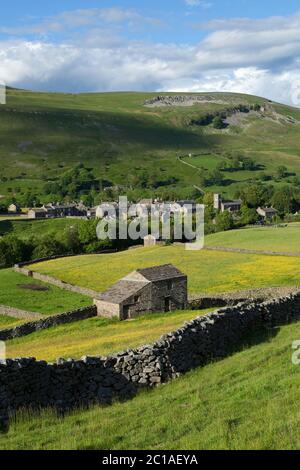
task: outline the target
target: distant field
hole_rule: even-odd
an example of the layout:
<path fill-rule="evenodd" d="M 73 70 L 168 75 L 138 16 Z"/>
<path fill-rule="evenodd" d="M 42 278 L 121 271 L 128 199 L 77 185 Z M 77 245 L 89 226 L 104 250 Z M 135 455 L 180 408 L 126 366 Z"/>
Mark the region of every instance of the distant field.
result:
<path fill-rule="evenodd" d="M 205 240 L 206 246 L 218 246 L 232 248 L 237 248 L 283 252 L 296 252 L 300 253 L 300 223 L 296 223 L 283 227 L 260 227 L 222 232 L 207 236 Z"/>
<path fill-rule="evenodd" d="M 127 322 L 121 322 L 117 320 L 111 320 L 97 317 L 66 325 L 62 325 L 38 332 L 26 337 L 7 342 L 7 357 L 25 357 L 29 356 L 52 361 L 60 357 L 71 358 L 79 358 L 85 355 L 106 355 L 152 342 L 158 339 L 161 335 L 177 329 L 185 322 L 212 310 L 197 311 L 181 311 L 169 313 L 147 315 Z"/>
<path fill-rule="evenodd" d="M 293 366 L 291 359 L 291 344 L 296 338 L 300 338 L 300 322 L 282 328 L 268 331 L 264 337 L 254 336 L 250 349 L 246 348 L 223 360 L 193 371 L 181 378 L 151 391 L 146 391 L 131 400 L 106 407 L 95 406 L 88 410 L 79 410 L 60 418 L 55 412 L 45 411 L 40 415 L 29 413 L 19 413 L 16 420 L 12 422 L 8 434 L 0 436 L 0 449 L 70 449 L 117 450 L 138 449 L 162 451 L 166 449 L 233 449 L 256 449 L 260 450 L 275 449 L 300 449 L 300 417 L 299 413 L 300 393 L 299 381 L 300 375 L 300 366 Z"/>
<path fill-rule="evenodd" d="M 51 314 L 60 313 L 89 305 L 93 302 L 87 297 L 60 289 L 54 286 L 52 286 L 36 281 L 21 274 L 16 273 L 10 269 L 0 270 L 0 304 L 25 310 L 49 315 Z M 28 284 L 49 287 L 49 290 L 43 291 L 25 289 L 19 286 Z"/>
<path fill-rule="evenodd" d="M 27 238 L 33 235 L 37 235 L 56 234 L 59 232 L 61 232 L 68 227 L 77 226 L 86 223 L 84 220 L 78 219 L 70 219 L 64 218 L 41 220 L 17 219 L 18 220 L 12 219 L 3 220 L 2 221 L 0 217 L 0 236 L 10 233 L 13 233 L 20 238 Z"/>
<path fill-rule="evenodd" d="M 114 254 L 96 255 L 91 255 L 55 260 L 33 265 L 33 269 L 42 273 L 48 274 L 68 282 L 99 291 L 103 291 L 113 283 L 133 270 L 142 267 L 147 267 L 159 264 L 172 263 L 189 276 L 189 293 L 206 292 L 214 293 L 272 286 L 300 285 L 299 258 L 287 257 L 275 257 L 271 256 L 218 252 L 213 252 L 205 250 L 197 251 L 186 251 L 183 245 L 177 246 L 145 248 L 140 248 Z"/>

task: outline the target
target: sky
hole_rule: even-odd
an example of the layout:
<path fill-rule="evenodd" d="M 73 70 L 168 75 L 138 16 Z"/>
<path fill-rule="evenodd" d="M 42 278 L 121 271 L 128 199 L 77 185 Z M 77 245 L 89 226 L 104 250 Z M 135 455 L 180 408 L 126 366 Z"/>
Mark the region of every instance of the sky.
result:
<path fill-rule="evenodd" d="M 111 0 L 53 0 L 45 2 L 30 0 L 11 0 L 0 4 L 0 81 L 10 86 L 45 91 L 77 92 L 130 91 L 175 91 L 179 92 L 230 91 L 254 94 L 300 107 L 300 0 Z"/>

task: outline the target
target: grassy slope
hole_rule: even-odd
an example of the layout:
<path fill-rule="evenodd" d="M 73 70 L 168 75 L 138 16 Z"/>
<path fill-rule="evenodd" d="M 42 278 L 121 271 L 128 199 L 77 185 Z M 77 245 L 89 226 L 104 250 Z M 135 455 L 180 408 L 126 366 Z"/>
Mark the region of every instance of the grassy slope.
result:
<path fill-rule="evenodd" d="M 267 256 L 205 251 L 186 251 L 182 245 L 166 247 L 140 248 L 114 254 L 100 255 L 91 255 L 55 260 L 34 265 L 33 269 L 43 273 L 49 274 L 68 282 L 87 287 L 100 291 L 104 290 L 123 276 L 136 268 L 152 266 L 158 264 L 172 263 L 189 276 L 189 289 L 190 293 L 209 292 L 222 292 L 272 286 L 291 285 L 300 285 L 299 258 Z"/>
<path fill-rule="evenodd" d="M 43 235 L 61 232 L 68 227 L 76 226 L 80 224 L 84 224 L 86 222 L 82 220 L 70 219 L 59 219 L 37 220 L 19 219 L 21 220 L 0 220 L 0 236 L 5 234 L 12 233 L 20 238 L 27 238 L 34 235 L 38 236 Z"/>
<path fill-rule="evenodd" d="M 54 286 L 49 286 L 49 291 L 35 291 L 19 287 L 19 285 L 30 284 L 41 285 L 46 286 L 44 284 L 22 275 L 14 272 L 9 269 L 4 270 L 0 270 L 0 304 L 25 310 L 47 314 L 51 314 L 60 313 L 89 305 L 92 303 L 91 299 L 87 297 L 60 289 Z"/>
<path fill-rule="evenodd" d="M 206 237 L 206 246 L 214 246 L 260 250 L 283 252 L 289 252 L 300 253 L 300 224 L 296 223 L 283 227 L 257 227 L 231 231 L 214 234 Z"/>
<path fill-rule="evenodd" d="M 16 422 L 12 424 L 8 435 L 0 436 L 0 449 L 155 449 L 159 450 L 172 449 L 299 449 L 300 445 L 299 427 L 300 423 L 299 408 L 300 395 L 299 382 L 300 366 L 293 366 L 291 360 L 291 343 L 300 336 L 300 322 L 274 331 L 269 331 L 269 342 L 265 337 L 256 339 L 257 344 L 221 361 L 196 370 L 173 382 L 152 391 L 143 393 L 132 400 L 124 403 L 117 403 L 107 408 L 95 407 L 87 411 L 77 411 L 61 419 L 51 412 L 45 412 L 40 416 L 26 415 L 19 414 Z"/>
<path fill-rule="evenodd" d="M 178 187 L 188 187 L 198 182 L 198 176 L 193 169 L 177 161 L 176 155 L 190 152 L 194 153 L 206 151 L 210 153 L 237 150 L 245 151 L 262 165 L 267 173 L 272 174 L 278 165 L 285 164 L 290 171 L 300 174 L 299 143 L 299 124 L 294 124 L 281 120 L 277 122 L 273 120 L 249 117 L 247 126 L 218 131 L 210 128 L 203 129 L 198 126 L 188 126 L 191 119 L 196 119 L 208 112 L 239 104 L 266 103 L 263 99 L 247 95 L 231 94 L 208 94 L 222 100 L 226 104 L 206 103 L 198 104 L 191 107 L 177 107 L 147 108 L 142 104 L 155 93 L 133 93 L 84 94 L 78 95 L 35 93 L 13 90 L 9 90 L 7 104 L 0 109 L 0 129 L 1 133 L 0 162 L 3 175 L 13 179 L 0 183 L 0 194 L 9 194 L 9 188 L 31 189 L 39 192 L 45 177 L 53 179 L 76 163 L 81 162 L 93 167 L 98 175 L 115 183 L 122 184 L 128 173 L 135 168 L 153 168 L 153 164 L 162 173 L 179 178 Z M 246 175 L 240 172 L 228 175 L 234 181 L 222 190 L 231 195 L 239 181 L 257 176 L 257 172 Z M 297 109 L 279 105 L 272 103 L 273 109 L 281 113 L 299 119 L 300 113 Z M 205 165 L 211 166 L 209 158 Z"/>
<path fill-rule="evenodd" d="M 55 360 L 59 357 L 71 357 L 79 358 L 85 355 L 105 355 L 123 350 L 140 346 L 154 341 L 167 332 L 176 330 L 186 321 L 190 320 L 198 315 L 208 313 L 209 310 L 203 310 L 198 312 L 186 310 L 164 314 L 158 314 L 148 315 L 126 322 L 120 322 L 116 320 L 110 320 L 97 317 L 67 325 L 62 325 L 51 329 L 38 332 L 26 337 L 7 342 L 7 353 L 8 357 L 34 357 L 45 360 Z"/>
<path fill-rule="evenodd" d="M 23 323 L 23 321 L 15 318 L 2 315 L 0 315 L 0 330 L 14 327 L 22 323 Z"/>

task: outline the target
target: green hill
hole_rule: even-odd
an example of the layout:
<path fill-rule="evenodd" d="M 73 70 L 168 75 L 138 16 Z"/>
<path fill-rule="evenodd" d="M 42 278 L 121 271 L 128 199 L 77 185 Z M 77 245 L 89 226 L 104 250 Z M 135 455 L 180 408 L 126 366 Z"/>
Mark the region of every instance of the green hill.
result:
<path fill-rule="evenodd" d="M 175 449 L 298 449 L 300 445 L 299 426 L 299 406 L 300 396 L 299 381 L 300 367 L 292 364 L 292 344 L 300 335 L 300 322 L 279 329 L 269 330 L 268 337 L 255 336 L 243 350 L 221 361 L 193 371 L 181 378 L 150 392 L 143 393 L 129 401 L 115 404 L 109 407 L 94 407 L 89 410 L 80 410 L 60 418 L 54 412 L 48 411 L 38 416 L 27 413 L 19 413 L 16 420 L 12 422 L 8 435 L 0 436 L 0 449 L 152 449 L 156 450 Z"/>
<path fill-rule="evenodd" d="M 219 165 L 225 165 L 234 156 L 251 159 L 255 164 L 251 170 L 238 168 L 233 171 L 224 172 L 224 181 L 219 185 L 210 185 L 209 190 L 221 190 L 224 194 L 232 195 L 237 187 L 250 181 L 261 180 L 266 184 L 273 177 L 273 184 L 292 183 L 295 176 L 300 175 L 300 126 L 300 110 L 271 102 L 262 98 L 245 95 L 220 93 L 198 94 L 204 100 L 189 106 L 145 106 L 145 101 L 157 95 L 152 93 L 60 94 L 37 93 L 8 89 L 7 105 L 0 106 L 0 130 L 1 134 L 0 155 L 1 172 L 0 181 L 0 195 L 9 197 L 29 191 L 40 195 L 46 181 L 55 182 L 61 175 L 79 163 L 93 169 L 94 176 L 105 184 L 119 185 L 127 190 L 137 186 L 134 179 L 128 177 L 137 174 L 141 181 L 143 172 L 148 173 L 149 181 L 139 182 L 141 191 L 175 191 L 181 196 L 189 196 L 194 190 L 193 185 L 198 185 L 204 172 L 213 170 Z M 213 124 L 203 125 L 198 123 L 217 113 L 223 116 L 227 126 L 222 129 L 216 129 Z M 278 177 L 277 168 L 284 165 L 288 173 L 283 177 Z M 177 156 L 193 154 L 187 161 L 192 167 L 179 160 Z"/>

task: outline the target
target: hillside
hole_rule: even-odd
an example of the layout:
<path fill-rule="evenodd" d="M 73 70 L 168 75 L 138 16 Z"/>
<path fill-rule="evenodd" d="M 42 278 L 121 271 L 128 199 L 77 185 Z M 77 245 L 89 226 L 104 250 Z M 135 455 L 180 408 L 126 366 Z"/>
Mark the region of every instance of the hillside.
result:
<path fill-rule="evenodd" d="M 54 412 L 48 411 L 38 415 L 27 413 L 19 413 L 15 422 L 13 422 L 7 435 L 0 436 L 0 449 L 189 449 L 296 449 L 300 447 L 299 426 L 299 402 L 300 398 L 299 379 L 300 368 L 292 364 L 292 342 L 300 336 L 300 323 L 296 324 L 269 331 L 267 336 L 256 336 L 250 340 L 248 346 L 232 356 L 203 368 L 198 368 L 181 378 L 150 392 L 143 393 L 129 401 L 102 408 L 94 407 L 89 410 L 80 410 L 60 418 Z"/>
<path fill-rule="evenodd" d="M 146 101 L 157 97 L 155 93 L 57 94 L 37 93 L 8 89 L 7 105 L 0 106 L 0 128 L 1 134 L 0 157 L 1 170 L 0 183 L 0 195 L 8 197 L 20 196 L 28 191 L 41 196 L 45 182 L 52 182 L 79 163 L 92 170 L 101 188 L 107 185 L 117 185 L 127 192 L 133 188 L 142 193 L 177 194 L 181 197 L 190 196 L 195 192 L 193 185 L 199 185 L 204 174 L 228 163 L 231 158 L 251 159 L 254 163 L 251 168 L 238 168 L 224 172 L 224 179 L 219 186 L 214 184 L 205 189 L 220 190 L 226 195 L 232 195 L 238 186 L 258 180 L 268 185 L 272 177 L 274 185 L 293 184 L 295 176 L 300 176 L 300 153 L 299 148 L 300 110 L 270 102 L 262 98 L 237 94 L 215 93 L 193 95 L 199 99 L 191 101 L 189 94 L 186 103 L 157 104 L 145 105 Z M 223 116 L 224 127 L 219 129 L 214 127 L 210 119 L 203 125 L 207 117 L 218 115 Z M 287 170 L 286 175 L 277 176 L 277 167 L 284 165 Z M 179 161 L 178 156 L 193 154 L 187 161 L 191 166 L 185 164 L 186 160 Z M 146 171 L 148 180 L 144 181 L 143 175 Z"/>

